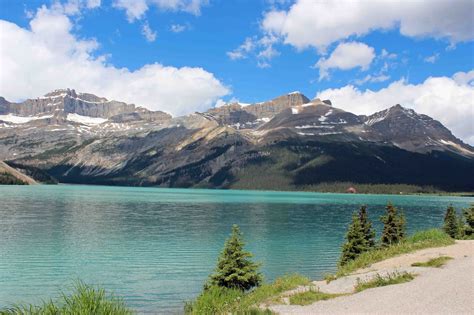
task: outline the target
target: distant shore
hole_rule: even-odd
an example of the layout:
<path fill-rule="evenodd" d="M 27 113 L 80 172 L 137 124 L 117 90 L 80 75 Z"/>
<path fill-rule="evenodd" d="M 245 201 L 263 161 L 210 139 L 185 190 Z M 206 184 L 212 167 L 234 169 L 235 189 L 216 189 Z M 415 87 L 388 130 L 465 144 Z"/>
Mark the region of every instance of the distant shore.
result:
<path fill-rule="evenodd" d="M 323 183 L 319 185 L 297 187 L 291 188 L 286 187 L 281 189 L 261 187 L 237 187 L 223 188 L 201 187 L 174 187 L 152 186 L 121 185 L 117 185 L 90 183 L 65 183 L 57 182 L 56 184 L 62 185 L 87 186 L 100 186 L 123 187 L 165 188 L 188 189 L 205 189 L 209 190 L 238 191 L 251 191 L 290 192 L 322 193 L 347 194 L 356 194 L 367 195 L 371 194 L 380 195 L 412 195 L 443 196 L 466 197 L 474 197 L 474 192 L 456 192 L 444 191 L 436 189 L 427 189 L 422 186 L 409 185 L 405 184 L 365 184 L 343 183 Z M 29 185 L 26 183 L 0 182 L 0 185 Z M 347 192 L 345 187 L 354 187 L 356 192 Z M 34 184 L 44 184 L 48 185 L 52 183 L 45 183 L 37 182 Z"/>

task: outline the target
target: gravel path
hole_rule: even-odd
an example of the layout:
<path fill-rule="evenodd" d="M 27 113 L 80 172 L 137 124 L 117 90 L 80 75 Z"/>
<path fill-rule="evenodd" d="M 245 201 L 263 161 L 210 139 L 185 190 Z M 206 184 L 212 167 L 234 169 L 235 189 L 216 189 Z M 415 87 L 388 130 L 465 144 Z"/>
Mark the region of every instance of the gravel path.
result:
<path fill-rule="evenodd" d="M 474 241 L 459 241 L 454 245 L 442 248 L 428 249 L 390 259 L 373 265 L 367 269 L 358 271 L 357 275 L 336 280 L 333 286 L 320 287 L 321 291 L 346 292 L 354 285 L 354 281 L 357 277 L 364 278 L 370 278 L 372 274 L 388 272 L 397 270 L 414 272 L 419 275 L 412 281 L 407 283 L 371 289 L 355 294 L 336 298 L 331 300 L 317 302 L 309 306 L 286 305 L 276 305 L 269 308 L 280 314 L 474 314 Z M 419 268 L 409 267 L 413 262 L 425 261 L 442 255 L 450 256 L 454 258 L 441 268 Z M 315 282 L 316 285 L 323 282 Z"/>

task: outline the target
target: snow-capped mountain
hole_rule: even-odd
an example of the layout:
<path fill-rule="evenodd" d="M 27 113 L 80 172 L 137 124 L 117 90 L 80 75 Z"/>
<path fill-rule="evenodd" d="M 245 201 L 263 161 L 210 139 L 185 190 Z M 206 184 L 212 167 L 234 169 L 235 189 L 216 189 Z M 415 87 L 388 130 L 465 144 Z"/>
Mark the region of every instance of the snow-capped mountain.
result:
<path fill-rule="evenodd" d="M 62 182 L 133 185 L 153 185 L 177 187 L 198 187 L 295 189 L 301 186 L 330 181 L 348 181 L 368 183 L 403 183 L 440 186 L 449 189 L 474 189 L 474 184 L 467 175 L 474 175 L 474 149 L 457 138 L 437 120 L 397 105 L 369 116 L 359 116 L 333 106 L 329 100 L 309 99 L 297 91 L 266 101 L 252 104 L 232 103 L 200 113 L 174 118 L 167 114 L 85 93 L 66 89 L 54 91 L 38 98 L 14 104 L 0 97 L 0 159 L 18 164 L 38 167 Z"/>

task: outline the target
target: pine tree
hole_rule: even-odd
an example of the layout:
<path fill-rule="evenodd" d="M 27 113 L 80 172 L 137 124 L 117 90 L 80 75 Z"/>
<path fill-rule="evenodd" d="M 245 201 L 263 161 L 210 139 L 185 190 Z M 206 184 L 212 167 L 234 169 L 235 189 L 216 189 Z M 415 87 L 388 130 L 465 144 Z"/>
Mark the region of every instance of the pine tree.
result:
<path fill-rule="evenodd" d="M 231 234 L 225 243 L 224 248 L 220 255 L 215 272 L 211 275 L 207 285 L 205 286 L 215 286 L 240 289 L 244 291 L 260 285 L 262 281 L 262 276 L 258 269 L 260 265 L 252 262 L 249 258 L 253 256 L 251 253 L 244 251 L 244 243 L 242 239 L 242 233 L 237 225 L 233 225 Z"/>
<path fill-rule="evenodd" d="M 398 214 L 398 210 L 390 202 L 386 207 L 386 215 L 382 216 L 381 220 L 384 225 L 381 240 L 381 246 L 389 246 L 397 243 L 401 241 L 405 236 L 405 225 L 406 221 L 403 214 Z"/>
<path fill-rule="evenodd" d="M 456 216 L 456 212 L 453 206 L 451 204 L 447 209 L 444 219 L 444 224 L 443 229 L 449 236 L 453 238 L 457 238 L 459 235 L 459 222 Z"/>
<path fill-rule="evenodd" d="M 375 232 L 372 228 L 372 224 L 369 219 L 368 216 L 367 212 L 367 208 L 365 205 L 361 207 L 359 211 L 359 218 L 360 222 L 367 244 L 368 247 L 371 248 L 375 246 Z"/>
<path fill-rule="evenodd" d="M 352 221 L 348 228 L 346 235 L 346 243 L 343 245 L 341 257 L 339 263 L 341 265 L 343 265 L 359 256 L 362 253 L 368 250 L 369 246 L 366 239 L 363 228 L 358 215 L 354 213 L 352 217 Z"/>

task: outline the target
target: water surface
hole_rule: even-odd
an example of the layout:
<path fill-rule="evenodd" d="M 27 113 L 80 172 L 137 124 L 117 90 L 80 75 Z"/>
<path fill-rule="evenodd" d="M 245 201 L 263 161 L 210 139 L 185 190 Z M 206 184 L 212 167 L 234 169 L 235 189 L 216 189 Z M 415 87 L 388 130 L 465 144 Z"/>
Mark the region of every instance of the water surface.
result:
<path fill-rule="evenodd" d="M 123 297 L 129 306 L 142 313 L 175 313 L 181 311 L 183 302 L 196 296 L 215 265 L 217 256 L 233 224 L 239 224 L 248 244 L 247 248 L 255 254 L 255 259 L 263 263 L 263 272 L 267 281 L 286 273 L 298 272 L 313 278 L 321 278 L 325 273 L 334 271 L 347 225 L 353 212 L 362 204 L 367 204 L 370 217 L 375 221 L 379 233 L 381 227 L 378 221 L 388 200 L 403 208 L 407 218 L 407 228 L 409 232 L 441 225 L 445 207 L 451 204 L 458 208 L 465 207 L 474 202 L 474 198 L 459 197 L 362 195 L 280 192 L 171 189 L 62 185 L 54 186 L 0 186 L 0 308 L 20 301 L 33 302 L 55 296 L 75 279 L 81 279 L 90 284 L 98 284 Z"/>

